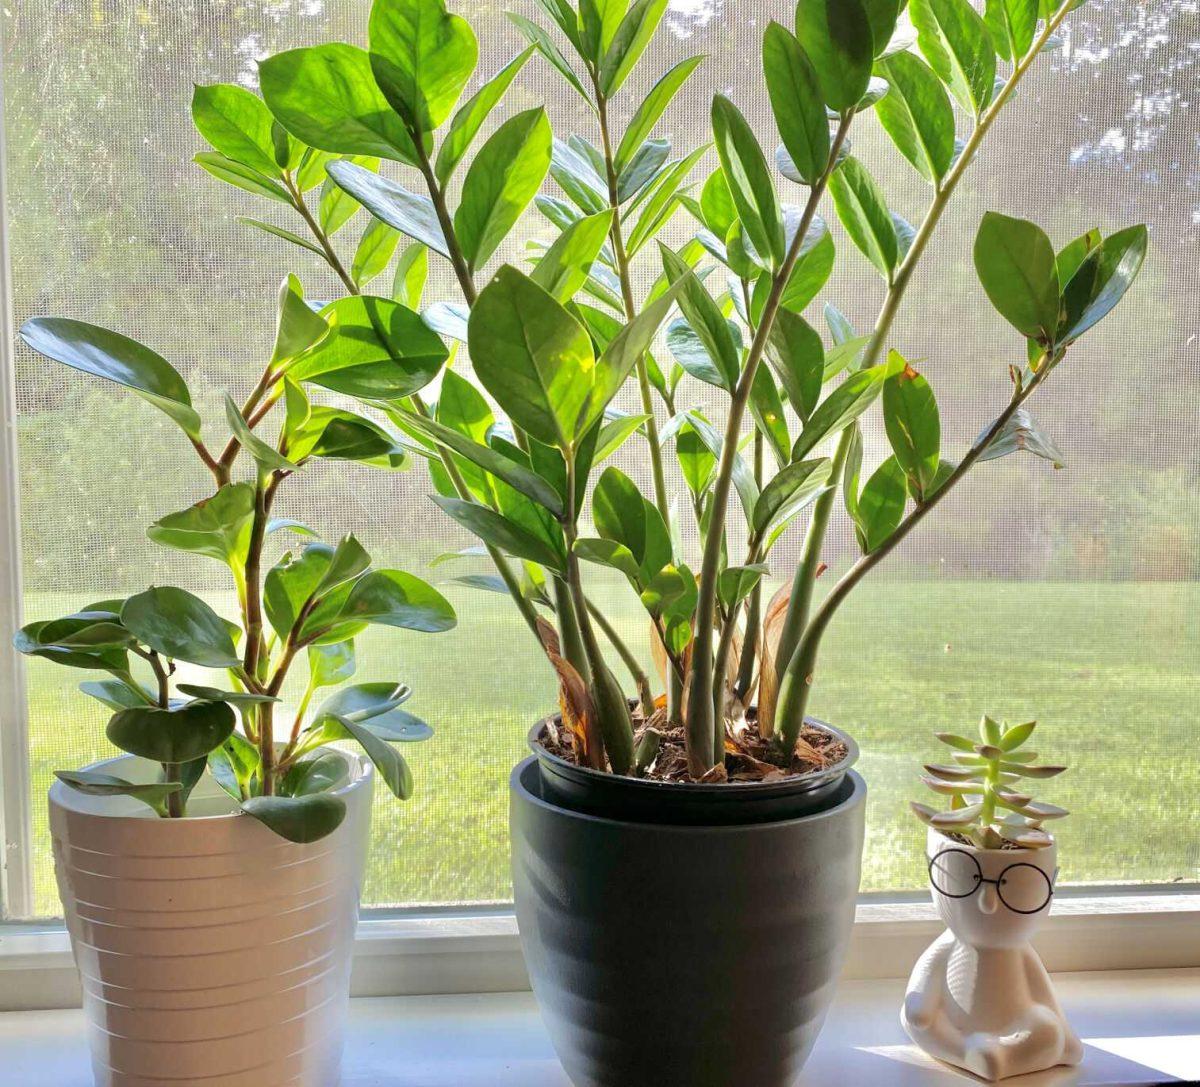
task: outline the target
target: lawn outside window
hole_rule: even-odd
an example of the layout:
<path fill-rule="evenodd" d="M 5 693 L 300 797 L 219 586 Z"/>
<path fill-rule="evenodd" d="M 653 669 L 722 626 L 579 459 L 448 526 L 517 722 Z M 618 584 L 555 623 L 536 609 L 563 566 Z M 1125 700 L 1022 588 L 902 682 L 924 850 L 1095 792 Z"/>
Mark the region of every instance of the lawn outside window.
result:
<path fill-rule="evenodd" d="M 829 632 L 822 702 L 812 711 L 855 729 L 872 791 L 863 898 L 850 970 L 903 972 L 932 932 L 927 911 L 917 828 L 909 824 L 912 752 L 934 730 L 964 726 L 983 704 L 1016 719 L 1029 706 L 1050 730 L 1071 771 L 1053 797 L 1078 814 L 1062 832 L 1066 888 L 1056 903 L 1045 954 L 1053 969 L 1199 963 L 1195 906 L 1187 896 L 1199 880 L 1195 765 L 1179 758 L 1200 688 L 1200 522 L 1194 464 L 1189 461 L 1200 360 L 1188 300 L 1200 286 L 1181 253 L 1196 226 L 1171 206 L 1185 207 L 1196 169 L 1173 159 L 1171 136 L 1186 129 L 1175 61 L 1193 74 L 1182 2 L 1124 15 L 1116 0 L 1097 0 L 1055 58 L 1056 76 L 1076 90 L 1079 107 L 1047 99 L 1046 84 L 1034 83 L 1016 107 L 1039 115 L 1047 136 L 1022 175 L 1005 181 L 979 174 L 975 219 L 994 185 L 1018 190 L 1069 160 L 1067 190 L 1030 197 L 1028 212 L 1064 207 L 1063 223 L 1078 218 L 1070 204 L 1116 223 L 1130 201 L 1158 207 L 1149 287 L 1127 312 L 1148 357 L 1173 360 L 1168 382 L 1160 368 L 1140 364 L 1113 374 L 1100 344 L 1078 362 L 1106 375 L 1078 403 L 1048 395 L 1038 417 L 1060 440 L 1069 468 L 992 465 L 955 497 L 945 529 L 919 534 L 895 563 L 892 583 L 862 592 Z M 0 167 L 8 174 L 8 199 L 0 204 L 0 621 L 5 627 L 61 613 L 84 587 L 99 596 L 150 571 L 170 577 L 169 562 L 147 542 L 123 554 L 113 548 L 105 525 L 164 512 L 155 456 L 171 438 L 147 410 L 132 440 L 105 394 L 89 389 L 66 398 L 47 367 L 13 346 L 13 326 L 33 312 L 64 309 L 64 300 L 116 325 L 119 315 L 104 310 L 115 282 L 138 313 L 162 315 L 141 337 L 157 345 L 206 344 L 206 350 L 180 348 L 189 365 L 217 368 L 233 344 L 200 299 L 254 293 L 275 272 L 278 252 L 240 264 L 221 258 L 242 230 L 237 208 L 187 161 L 199 148 L 186 125 L 164 126 L 163 116 L 181 116 L 202 47 L 168 66 L 159 47 L 168 40 L 245 42 L 245 64 L 204 72 L 204 81 L 253 79 L 248 54 L 351 32 L 363 12 L 354 0 L 318 4 L 319 14 L 248 15 L 243 25 L 186 5 L 143 21 L 115 3 L 54 23 L 35 0 L 19 0 L 3 14 L 6 111 L 0 116 Z M 529 724 L 554 705 L 553 680 L 504 602 L 473 598 L 466 630 L 394 662 L 423 691 L 438 691 L 445 742 L 421 754 L 419 797 L 407 808 L 376 813 L 373 865 L 364 901 L 376 907 L 360 933 L 359 992 L 485 990 L 523 984 L 508 898 L 503 782 Z M 0 935 L 0 1007 L 29 997 L 18 963 L 54 989 L 66 942 L 52 926 L 57 904 L 48 859 L 44 795 L 50 767 L 87 761 L 102 750 L 101 713 L 83 709 L 66 676 L 36 662 L 26 669 L 0 639 L 0 781 L 5 844 L 3 915 L 15 924 Z M 387 495 L 347 495 L 330 479 L 327 497 L 362 503 L 379 545 L 412 568 L 471 541 L 449 532 L 423 497 L 420 481 L 399 479 Z M 710 52 L 714 87 L 739 81 L 738 45 L 759 33 L 714 16 L 720 4 L 676 4 L 667 18 L 688 52 Z M 992 328 L 946 266 L 947 317 L 905 332 L 925 348 L 931 368 L 970 367 L 973 359 L 947 358 L 934 326 L 956 321 L 984 356 Z M 1157 103 L 1096 143 L 1075 145 L 1081 96 L 1120 94 L 1134 74 L 1152 89 L 1140 101 Z M 200 203 L 210 225 L 185 242 L 171 235 L 164 199 Z M 125 478 L 105 484 L 88 458 L 88 444 L 129 444 Z M 605 593 L 621 630 L 644 642 L 636 602 L 614 581 Z M 81 72 L 85 48 L 131 76 L 125 88 Z M 112 122 L 93 132 L 77 102 L 112 94 Z M 531 69 L 524 77 L 530 103 L 551 97 L 550 74 Z M 393 668 L 390 649 L 364 641 L 363 656 Z M 980 379 L 961 418 L 996 393 Z M 510 27 L 495 26 L 498 56 L 514 42 Z M 1147 201 L 1135 185 L 1159 185 L 1162 197 Z M 853 541 L 831 541 L 842 566 Z M 544 225 L 530 215 L 526 236 L 542 238 Z M 239 329 L 235 340 L 262 338 L 260 327 Z M 467 567 L 433 569 L 447 581 Z"/>

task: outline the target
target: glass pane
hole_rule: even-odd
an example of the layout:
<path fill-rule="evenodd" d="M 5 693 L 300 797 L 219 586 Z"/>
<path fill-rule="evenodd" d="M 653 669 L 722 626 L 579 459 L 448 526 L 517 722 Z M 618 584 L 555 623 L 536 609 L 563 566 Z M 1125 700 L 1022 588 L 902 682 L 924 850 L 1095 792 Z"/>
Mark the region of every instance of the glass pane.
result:
<path fill-rule="evenodd" d="M 1066 471 L 1025 455 L 983 465 L 843 609 L 826 640 L 812 711 L 857 735 L 872 793 L 864 888 L 913 889 L 925 883 L 922 828 L 906 813 L 936 729 L 968 730 L 982 712 L 1044 722 L 1038 749 L 1072 769 L 1041 792 L 1074 813 L 1061 827 L 1063 883 L 1197 880 L 1197 772 L 1190 735 L 1200 688 L 1200 496 L 1195 442 L 1200 375 L 1198 166 L 1194 101 L 1200 37 L 1193 0 L 1141 5 L 1095 0 L 1073 16 L 1062 45 L 1044 60 L 989 139 L 920 271 L 892 343 L 921 365 L 940 396 L 946 452 L 956 459 L 1005 402 L 1013 338 L 985 301 L 970 264 L 970 238 L 984 208 L 1037 218 L 1060 244 L 1089 227 L 1148 221 L 1153 251 L 1135 294 L 1062 365 L 1032 409 L 1065 453 Z M 366 0 L 270 0 L 241 4 L 170 0 L 11 0 L 3 9 L 9 223 L 16 319 L 59 313 L 115 327 L 153 346 L 182 370 L 215 434 L 223 389 L 246 394 L 270 346 L 274 290 L 285 270 L 296 271 L 315 298 L 338 289 L 316 258 L 237 222 L 247 214 L 298 230 L 285 211 L 216 183 L 190 161 L 202 147 L 187 117 L 192 83 L 255 80 L 255 58 L 304 43 L 365 39 Z M 452 586 L 462 625 L 452 635 L 370 634 L 361 643 L 360 678 L 405 680 L 417 690 L 411 707 L 437 726 L 436 740 L 410 751 L 419 791 L 409 804 L 379 799 L 366 902 L 387 905 L 492 902 L 507 898 L 506 781 L 531 724 L 555 704 L 553 675 L 505 599 Z M 101 382 L 55 367 L 17 346 L 26 616 L 35 620 L 155 582 L 183 584 L 233 614 L 219 565 L 155 547 L 143 534 L 148 523 L 205 495 L 206 477 L 167 418 Z M 622 124 L 658 72 L 694 52 L 710 57 L 661 125 L 679 150 L 707 139 L 707 96 L 717 88 L 743 105 L 768 146 L 776 139 L 755 57 L 767 19 L 790 20 L 790 3 L 672 0 L 665 32 L 613 110 Z M 445 580 L 483 565 L 425 567 L 435 555 L 473 542 L 432 509 L 422 468 L 397 476 L 322 465 L 278 509 L 331 537 L 353 529 L 382 560 Z M 42 798 L 53 770 L 107 755 L 101 707 L 75 692 L 76 675 L 35 660 L 28 671 L 37 914 L 57 913 Z M 930 194 L 866 114 L 852 137 L 899 213 L 918 222 Z M 881 283 L 835 224 L 839 268 L 820 300 L 833 300 L 864 330 L 881 301 Z M 558 131 L 595 137 L 592 117 L 538 60 L 519 77 L 510 109 L 548 102 Z M 494 73 L 519 45 L 500 4 L 460 3 L 482 41 L 480 73 Z M 645 624 L 628 590 L 600 578 L 594 591 L 630 640 L 645 646 Z M 825 585 L 855 557 L 853 534 L 840 519 L 830 537 Z M 498 257 L 520 261 L 526 238 L 551 238 L 549 225 L 533 213 Z M 800 543 L 796 527 L 772 556 L 776 583 L 790 576 Z M 886 442 L 877 412 L 865 428 L 868 464 L 881 460 Z M 631 442 L 615 462 L 648 485 L 643 453 Z M 455 299 L 451 276 L 437 268 L 428 298 Z M 694 383 L 686 383 L 680 405 L 719 405 Z M 364 223 L 360 217 L 336 237 L 347 258 Z M 649 250 L 637 264 L 643 289 L 657 272 Z M 668 236 L 686 237 L 682 213 Z M 781 180 L 788 201 L 803 193 Z"/>

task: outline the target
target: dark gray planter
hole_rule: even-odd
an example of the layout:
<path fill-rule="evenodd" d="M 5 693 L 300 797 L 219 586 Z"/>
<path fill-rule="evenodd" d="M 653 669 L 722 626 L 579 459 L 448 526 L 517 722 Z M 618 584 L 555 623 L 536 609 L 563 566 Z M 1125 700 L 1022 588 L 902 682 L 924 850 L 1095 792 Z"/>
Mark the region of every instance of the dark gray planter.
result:
<path fill-rule="evenodd" d="M 857 773 L 848 772 L 833 805 L 813 815 L 782 821 L 720 826 L 666 825 L 602 818 L 544 801 L 536 759 L 529 757 L 515 769 L 510 780 L 510 814 L 516 911 L 528 970 L 550 1037 L 575 1087 L 791 1087 L 820 1030 L 842 964 L 853 921 L 863 844 L 866 785 Z"/>

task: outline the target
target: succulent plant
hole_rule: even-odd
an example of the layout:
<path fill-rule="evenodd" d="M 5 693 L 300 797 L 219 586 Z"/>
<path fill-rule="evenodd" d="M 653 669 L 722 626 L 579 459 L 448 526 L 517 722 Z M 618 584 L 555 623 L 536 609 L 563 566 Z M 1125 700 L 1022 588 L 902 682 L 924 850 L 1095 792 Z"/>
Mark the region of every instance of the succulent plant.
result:
<path fill-rule="evenodd" d="M 1067 816 L 1067 809 L 1032 799 L 1024 782 L 1051 778 L 1063 773 L 1066 766 L 1036 764 L 1037 752 L 1022 750 L 1037 726 L 1034 721 L 1008 726 L 985 715 L 980 721 L 978 741 L 952 733 L 936 733 L 936 739 L 953 749 L 952 764 L 925 764 L 924 783 L 936 793 L 950 797 L 950 809 L 942 812 L 922 803 L 911 802 L 910 807 L 921 821 L 947 835 L 960 835 L 978 848 L 995 849 L 1010 845 L 1031 849 L 1044 848 L 1053 840 L 1041 824 Z"/>

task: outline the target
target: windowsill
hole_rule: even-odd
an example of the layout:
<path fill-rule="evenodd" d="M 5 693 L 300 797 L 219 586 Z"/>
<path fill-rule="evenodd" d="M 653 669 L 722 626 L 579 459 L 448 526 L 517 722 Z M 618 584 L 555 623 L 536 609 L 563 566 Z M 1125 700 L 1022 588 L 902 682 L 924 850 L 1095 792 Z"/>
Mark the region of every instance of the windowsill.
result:
<path fill-rule="evenodd" d="M 352 1003 L 342 1087 L 571 1087 L 554 1055 L 529 992 L 425 997 L 356 998 Z M 1064 974 L 1055 979 L 1062 1003 L 1085 1044 L 1084 1065 L 1005 1081 L 1015 1087 L 1116 1087 L 1200 1080 L 1200 969 Z M 834 1081 L 842 1087 L 940 1087 L 981 1081 L 930 1060 L 906 1042 L 897 1018 L 905 984 L 902 980 L 844 982 L 823 1032 L 797 1087 L 821 1087 Z M 89 1087 L 92 1083 L 80 1011 L 71 1010 L 0 1013 L 0 1062 L 6 1082 L 29 1087 Z"/>

